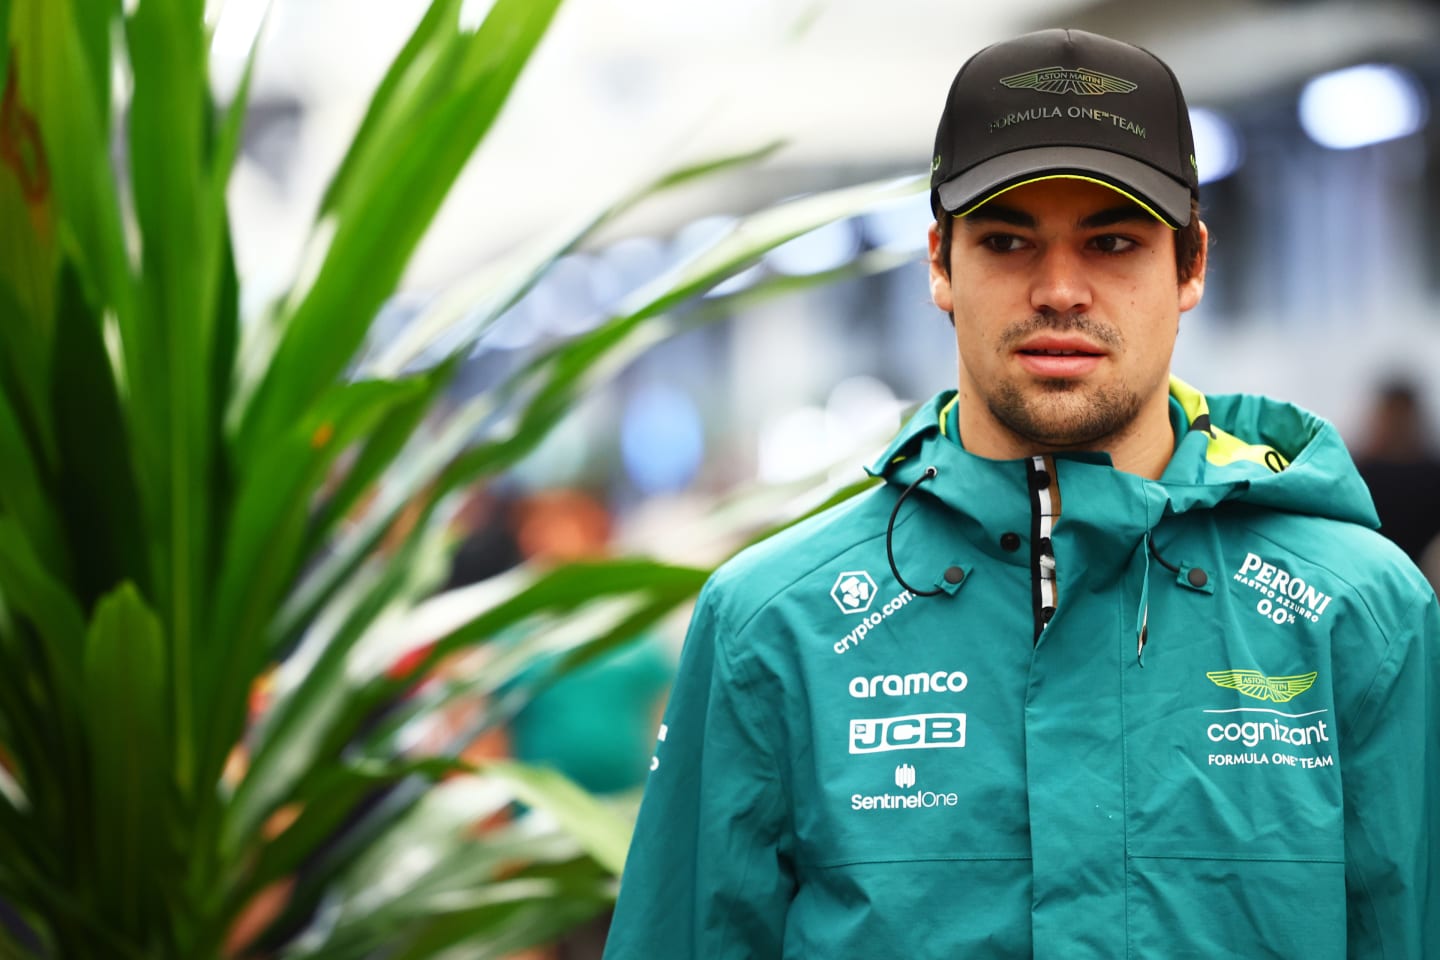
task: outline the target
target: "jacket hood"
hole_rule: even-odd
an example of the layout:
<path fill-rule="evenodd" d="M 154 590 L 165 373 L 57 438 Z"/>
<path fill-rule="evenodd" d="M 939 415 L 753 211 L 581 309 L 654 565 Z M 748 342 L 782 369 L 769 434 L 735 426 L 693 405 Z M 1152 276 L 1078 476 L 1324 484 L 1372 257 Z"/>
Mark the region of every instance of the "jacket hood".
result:
<path fill-rule="evenodd" d="M 1335 427 L 1325 419 L 1292 404 L 1254 395 L 1235 394 L 1207 396 L 1174 376 L 1170 385 L 1172 425 L 1176 436 L 1176 449 L 1160 481 L 1145 486 L 1170 515 L 1229 501 L 1293 513 L 1328 518 L 1378 528 L 1379 523 L 1371 497 Z M 866 471 L 902 486 L 915 480 L 936 457 L 954 463 L 956 452 L 967 467 L 983 475 L 1002 463 L 964 453 L 959 444 L 956 390 L 939 393 L 916 412 L 880 457 Z M 1071 453 L 1056 456 L 1079 461 L 1109 463 L 1108 453 Z"/>

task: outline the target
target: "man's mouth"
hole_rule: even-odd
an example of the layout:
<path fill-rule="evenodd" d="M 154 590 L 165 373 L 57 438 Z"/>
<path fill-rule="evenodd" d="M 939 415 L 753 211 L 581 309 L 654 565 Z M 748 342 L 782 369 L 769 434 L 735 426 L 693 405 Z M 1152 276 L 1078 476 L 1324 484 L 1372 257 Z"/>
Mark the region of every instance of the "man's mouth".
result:
<path fill-rule="evenodd" d="M 1056 344 L 1042 342 L 1018 349 L 1016 353 L 1020 366 L 1035 376 L 1051 380 L 1083 377 L 1097 369 L 1107 354 L 1086 344 L 1073 342 Z"/>

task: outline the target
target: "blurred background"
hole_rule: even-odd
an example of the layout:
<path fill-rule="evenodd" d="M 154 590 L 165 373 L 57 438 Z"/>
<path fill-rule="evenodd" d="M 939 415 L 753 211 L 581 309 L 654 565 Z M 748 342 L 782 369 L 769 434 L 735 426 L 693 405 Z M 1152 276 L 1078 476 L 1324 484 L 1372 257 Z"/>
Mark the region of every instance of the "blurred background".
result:
<path fill-rule="evenodd" d="M 1409 391 L 1412 447 L 1427 447 L 1440 398 L 1440 120 L 1440 4 L 1431 0 L 1228 0 L 1179 6 L 1134 0 L 1008 0 L 991 4 L 930 0 L 736 0 L 718 5 L 639 0 L 567 0 L 493 132 L 457 184 L 376 327 L 376 341 L 399 336 L 409 320 L 505 252 L 665 168 L 784 140 L 766 162 L 643 202 L 558 265 L 482 339 L 454 388 L 456 402 L 496 382 L 539 347 L 594 326 L 628 295 L 749 212 L 810 191 L 924 172 L 940 107 L 953 72 L 981 45 L 1030 29 L 1063 24 L 1108 33 L 1148 47 L 1173 66 L 1190 99 L 1213 249 L 1205 303 L 1183 321 L 1174 370 L 1206 391 L 1259 390 L 1293 400 L 1333 420 L 1357 452 L 1374 446 L 1382 392 Z M 840 274 L 842 278 L 744 308 L 657 347 L 588 399 L 503 486 L 514 495 L 554 487 L 582 487 L 614 514 L 616 537 L 662 555 L 680 553 L 686 499 L 747 483 L 794 480 L 831 461 L 853 471 L 906 408 L 954 381 L 954 352 L 946 321 L 928 302 L 922 251 L 928 213 L 923 193 L 795 239 L 725 286 L 728 293 L 765 278 Z M 292 281 L 315 205 L 382 72 L 424 9 L 420 0 L 276 0 L 262 38 L 248 126 L 230 197 L 247 313 Z M 238 77 L 246 39 L 261 25 L 262 0 L 229 0 L 216 30 L 213 67 L 221 92 Z M 844 267 L 880 250 L 895 267 L 846 279 Z"/>
<path fill-rule="evenodd" d="M 1290 399 L 1334 421 L 1361 462 L 1387 533 L 1435 574 L 1440 526 L 1440 118 L 1440 0 L 1221 0 L 1183 5 L 1131 0 L 726 0 L 565 0 L 550 30 L 542 0 L 453 0 L 421 35 L 338 194 L 322 201 L 383 75 L 430 5 L 426 0 L 212 0 L 211 79 L 220 105 L 235 98 L 256 33 L 260 49 L 225 218 L 209 218 L 207 134 L 156 93 L 117 65 L 111 87 L 40 65 L 72 8 L 28 1 L 14 6 L 15 56 L 0 117 L 1 209 L 30 211 L 0 219 L 0 276 L 35 277 L 34 329 L 79 306 L 94 385 L 60 367 L 61 396 L 99 397 L 135 435 L 107 434 L 89 402 L 60 423 L 78 449 L 131 443 L 144 456 L 181 436 L 169 410 L 209 409 L 186 488 L 241 559 L 190 579 L 188 538 L 171 543 L 169 472 L 136 470 L 142 513 L 120 493 L 107 500 L 108 544 L 134 546 L 139 525 L 187 577 L 149 576 L 148 558 L 100 557 L 94 583 L 65 581 L 78 612 L 130 610 L 99 633 L 120 652 L 153 651 L 155 689 L 93 681 L 117 700 L 74 697 L 76 739 L 119 776 L 139 768 L 164 788 L 134 789 L 134 822 L 152 825 L 131 869 L 77 856 L 49 883 L 0 893 L 0 932 L 29 947 L 87 941 L 48 890 L 95 883 L 96 930 L 142 945 L 164 930 L 176 957 L 227 956 L 388 957 L 398 931 L 412 931 L 415 957 L 500 958 L 572 931 L 540 957 L 595 958 L 694 591 L 726 555 L 852 485 L 910 408 L 955 382 L 954 336 L 927 296 L 925 176 L 945 90 L 965 58 L 988 43 L 1049 25 L 1085 28 L 1145 45 L 1173 66 L 1190 100 L 1212 248 L 1205 302 L 1182 320 L 1174 372 L 1209 393 L 1252 390 Z M 227 247 L 196 250 L 192 235 L 219 240 L 229 229 L 240 283 L 215 297 L 215 350 L 229 350 L 234 296 L 243 328 L 234 378 L 196 376 L 186 361 L 116 391 L 110 365 L 147 359 L 143 324 L 109 343 L 119 285 L 101 267 L 170 291 L 200 263 L 225 268 Z M 57 234 L 37 135 L 87 134 L 73 102 L 98 91 L 134 138 L 110 157 L 140 187 L 130 235 L 86 230 L 85 191 L 59 192 Z M 129 838 L 128 820 L 50 771 L 51 741 L 37 737 L 27 766 L 0 753 L 0 798 L 50 831 L 0 830 L 49 877 L 49 847 L 106 856 L 106 844 L 72 840 L 66 803 L 95 819 L 95 838 Z M 170 756 L 145 736 L 109 737 L 111 718 L 141 715 L 168 732 L 167 695 L 193 694 L 214 735 L 174 753 L 202 764 L 189 793 L 172 803 Z M 67 54 L 105 76 L 112 23 L 86 22 Z M 125 27 L 141 54 L 183 5 L 150 4 Z M 93 556 L 89 496 L 56 500 L 66 530 Z M 422 187 L 441 188 L 475 141 L 480 144 L 409 261 L 430 210 Z M 168 589 L 220 611 L 194 649 L 188 606 L 160 604 Z M 0 660 L 18 678 L 38 669 L 0 621 Z M 510 97 L 503 65 L 529 51 L 529 30 L 544 37 Z M 667 190 L 649 190 L 659 177 L 746 154 Z M 211 234 L 169 231 L 169 210 L 198 211 Z M 53 151 L 61 175 L 105 154 L 100 148 Z M 28 369 L 17 323 L 0 374 Z M 184 330 L 161 297 L 135 315 Z M 201 163 L 192 184 L 155 159 Z M 451 121 L 477 117 L 504 100 L 495 128 Z M 74 469 L 105 491 L 115 473 Z M 197 683 L 184 656 L 209 657 Z"/>

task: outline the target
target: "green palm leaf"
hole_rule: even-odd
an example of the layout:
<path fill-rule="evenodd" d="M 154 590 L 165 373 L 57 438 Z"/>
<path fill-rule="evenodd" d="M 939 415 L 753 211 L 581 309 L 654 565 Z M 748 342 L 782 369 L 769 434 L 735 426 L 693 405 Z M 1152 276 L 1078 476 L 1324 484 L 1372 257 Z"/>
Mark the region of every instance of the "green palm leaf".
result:
<path fill-rule="evenodd" d="M 497 957 L 553 936 L 608 904 L 627 844 L 628 818 L 555 774 L 507 763 L 471 766 L 456 759 L 469 738 L 502 724 L 556 676 L 627 642 L 685 605 L 711 570 L 636 557 L 549 570 L 524 569 L 474 588 L 433 596 L 447 569 L 454 492 L 517 465 L 580 400 L 662 339 L 716 317 L 693 301 L 767 251 L 808 230 L 919 186 L 883 184 L 811 197 L 745 218 L 730 235 L 641 291 L 592 332 L 543 349 L 507 381 L 440 422 L 433 416 L 465 359 L 490 326 L 564 256 L 646 196 L 764 159 L 775 146 L 647 177 L 453 290 L 394 342 L 366 344 L 370 329 L 454 181 L 488 133 L 555 14 L 559 0 L 497 0 L 477 27 L 462 22 L 462 0 L 434 0 L 384 77 L 322 201 L 307 270 L 265 316 L 245 324 L 225 193 L 241 144 L 255 54 L 251 48 L 235 98 L 221 108 L 210 91 L 204 0 L 0 0 L 0 82 L 6 120 L 0 182 L 0 634 L 0 893 L 47 955 L 196 959 L 221 953 L 237 921 L 279 883 L 295 882 L 278 914 L 262 918 L 253 951 L 298 956 Z M 408 732 L 477 697 L 480 704 L 427 753 L 404 742 Z M 486 645 L 484 667 L 442 685 L 415 686 L 444 657 Z M 768 296 L 821 278 L 770 283 L 744 296 Z M 25 956 L 24 939 L 0 934 L 0 956 Z"/>
<path fill-rule="evenodd" d="M 335 380 L 360 345 L 372 317 L 392 291 L 421 236 L 468 157 L 494 121 L 520 71 L 551 20 L 560 0 L 498 0 L 479 29 L 466 33 L 448 20 L 460 4 L 441 0 L 447 17 L 439 23 L 427 16 L 416 35 L 425 34 L 425 57 L 406 48 L 414 58 L 393 86 L 381 87 L 381 104 L 343 171 L 338 188 L 331 193 L 333 232 L 326 233 L 324 261 L 312 281 L 294 294 L 281 313 L 282 340 L 241 426 L 241 453 L 253 453 Z"/>
<path fill-rule="evenodd" d="M 150 918 L 167 907 L 162 879 L 177 859 L 167 827 L 172 815 L 166 696 L 166 663 L 161 623 L 128 583 L 101 601 L 87 636 L 84 671 L 89 743 L 94 762 L 91 801 L 95 854 L 93 883 L 99 905 L 113 928 L 138 944 L 155 934 L 149 928 Z"/>
<path fill-rule="evenodd" d="M 532 452 L 582 395 L 598 388 L 646 350 L 686 327 L 663 314 L 685 301 L 707 291 L 774 248 L 817 227 L 919 190 L 923 184 L 918 179 L 900 182 L 886 181 L 816 195 L 748 217 L 708 248 L 637 293 L 627 311 L 587 333 L 550 348 L 492 392 L 477 397 L 456 413 L 438 436 L 426 438 L 423 448 L 401 457 L 408 467 L 386 488 L 362 524 L 337 542 L 334 552 L 303 580 L 282 613 L 277 644 L 287 645 L 366 558 L 402 510 L 417 501 L 432 507 L 439 498 L 482 476 L 508 469 Z M 712 319 L 716 314 L 701 314 L 696 319 Z"/>

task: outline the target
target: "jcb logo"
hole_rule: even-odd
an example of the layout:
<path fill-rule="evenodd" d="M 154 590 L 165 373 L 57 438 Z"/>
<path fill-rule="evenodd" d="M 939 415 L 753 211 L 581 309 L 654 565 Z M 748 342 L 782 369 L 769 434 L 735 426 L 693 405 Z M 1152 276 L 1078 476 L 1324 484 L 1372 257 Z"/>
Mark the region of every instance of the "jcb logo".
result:
<path fill-rule="evenodd" d="M 850 723 L 849 750 L 850 754 L 860 754 L 912 749 L 955 748 L 965 747 L 966 713 L 935 713 L 885 718 L 852 719 Z"/>

